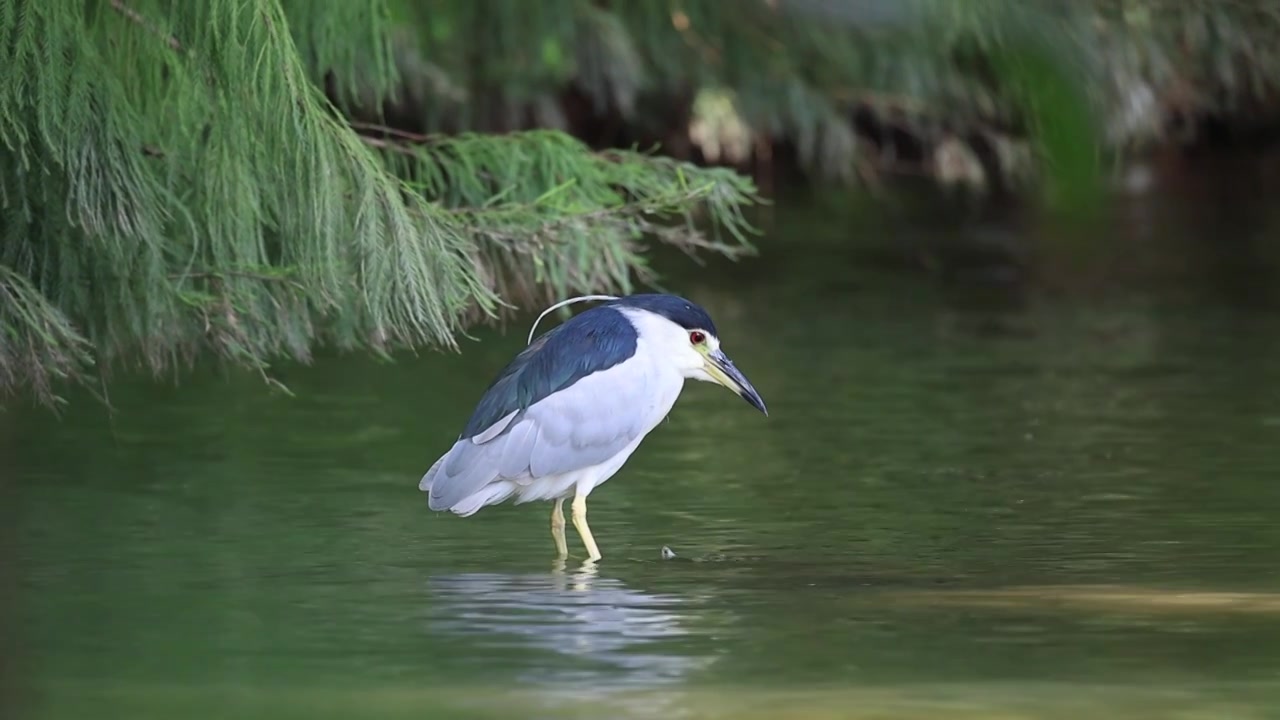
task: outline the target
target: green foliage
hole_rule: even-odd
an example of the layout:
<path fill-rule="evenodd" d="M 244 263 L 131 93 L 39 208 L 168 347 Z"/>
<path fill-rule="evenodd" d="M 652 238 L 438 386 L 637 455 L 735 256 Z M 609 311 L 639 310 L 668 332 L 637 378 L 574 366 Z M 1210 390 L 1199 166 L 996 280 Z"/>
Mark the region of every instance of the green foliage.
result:
<path fill-rule="evenodd" d="M 641 237 L 732 252 L 744 243 L 741 207 L 753 200 L 750 182 L 726 171 L 704 170 L 634 153 L 597 154 L 561 134 L 535 133 L 488 137 L 383 139 L 358 135 L 328 103 L 317 82 L 331 69 L 340 92 L 378 93 L 394 87 L 392 24 L 386 4 L 265 0 L 165 1 L 0 0 L 0 201 L 4 235 L 0 255 L 0 391 L 32 390 L 48 400 L 52 380 L 122 363 L 163 371 L 206 351 L 262 370 L 276 356 L 306 359 L 317 343 L 382 352 L 396 347 L 451 344 L 466 322 L 495 315 L 503 305 L 575 292 L 630 289 Z M 723 243 L 692 224 L 699 213 L 732 236 Z M 682 222 L 659 226 L 665 216 Z"/>
<path fill-rule="evenodd" d="M 448 346 L 467 323 L 576 291 L 626 290 L 647 274 L 640 243 L 648 239 L 731 254 L 745 248 L 742 209 L 754 200 L 754 187 L 740 176 L 631 152 L 596 152 L 558 132 L 582 121 L 565 91 L 584 97 L 594 117 L 635 129 L 634 137 L 687 137 L 725 158 L 746 162 L 758 148 L 788 143 L 814 178 L 847 181 L 889 170 L 981 184 L 991 178 L 1046 180 L 1055 195 L 1079 206 L 1094 195 L 1101 151 L 1166 137 L 1170 118 L 1278 107 L 1280 15 L 1267 0 L 859 0 L 638 0 L 631 2 L 488 0 L 0 0 L 0 324 L 0 392 L 28 387 L 47 397 L 51 380 L 126 363 L 161 371 L 207 351 L 261 369 L 274 357 L 306 358 L 317 344 L 382 352 L 405 346 Z M 855 114 L 916 140 L 914 159 L 855 126 Z M 411 121 L 415 134 L 384 127 L 386 112 Z"/>
<path fill-rule="evenodd" d="M 390 0 L 406 31 L 400 62 L 408 83 L 427 60 L 440 93 L 423 92 L 410 100 L 429 125 L 504 129 L 528 122 L 563 127 L 566 122 L 555 99 L 570 86 L 588 95 L 597 111 L 611 110 L 639 128 L 662 125 L 672 106 L 706 89 L 721 91 L 755 135 L 793 144 L 805 168 L 821 179 L 852 179 L 855 166 L 871 152 L 849 122 L 854 110 L 865 110 L 934 147 L 950 135 L 984 134 L 993 145 L 1025 141 L 1054 178 L 1068 184 L 1088 183 L 1096 150 L 1164 139 L 1171 115 L 1233 111 L 1249 104 L 1275 102 L 1280 65 L 1280 14 L 1269 0 L 857 0 L 651 0 L 617 3 L 553 0 L 532 4 L 514 0 Z M 1001 149 L 1005 171 L 1017 171 L 1016 153 Z"/>

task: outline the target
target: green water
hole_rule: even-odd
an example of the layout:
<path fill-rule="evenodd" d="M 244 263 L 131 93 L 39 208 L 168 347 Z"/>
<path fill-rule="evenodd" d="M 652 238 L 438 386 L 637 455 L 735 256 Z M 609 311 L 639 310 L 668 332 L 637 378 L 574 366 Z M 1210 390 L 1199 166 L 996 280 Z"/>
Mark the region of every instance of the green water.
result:
<path fill-rule="evenodd" d="M 297 397 L 270 393 L 255 376 L 202 370 L 178 385 L 125 378 L 109 387 L 114 416 L 80 393 L 61 417 L 24 409 L 2 417 L 12 523 L 6 560 L 14 585 L 8 682 L 17 716 L 36 718 L 308 717 L 521 718 L 1280 718 L 1280 318 L 1221 294 L 996 295 L 957 288 L 920 274 L 877 270 L 840 248 L 841 230 L 811 218 L 803 232 L 826 226 L 831 237 L 797 241 L 784 224 L 760 261 L 679 268 L 674 281 L 716 317 L 726 347 L 769 403 L 768 419 L 722 389 L 692 385 L 623 471 L 591 496 L 591 522 L 606 559 L 594 568 L 554 564 L 546 504 L 492 507 L 468 519 L 429 513 L 415 483 L 448 445 L 491 376 L 522 343 L 526 323 L 479 335 L 460 355 L 427 354 L 390 364 L 342 356 L 277 371 Z"/>

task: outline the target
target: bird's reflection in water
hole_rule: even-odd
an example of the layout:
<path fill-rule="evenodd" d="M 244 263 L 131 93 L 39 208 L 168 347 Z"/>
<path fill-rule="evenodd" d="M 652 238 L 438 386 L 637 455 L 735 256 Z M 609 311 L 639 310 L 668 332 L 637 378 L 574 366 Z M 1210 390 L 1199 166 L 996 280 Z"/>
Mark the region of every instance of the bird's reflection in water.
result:
<path fill-rule="evenodd" d="M 675 644 L 693 632 L 687 625 L 690 618 L 683 597 L 637 591 L 612 578 L 600 577 L 596 566 L 590 563 L 568 570 L 558 563 L 550 573 L 522 574 L 471 573 L 432 577 L 429 582 L 435 631 L 468 638 L 470 660 L 504 666 L 516 661 L 515 675 L 521 680 L 540 683 L 573 683 L 577 688 L 603 690 L 677 682 L 712 663 L 714 656 L 690 652 L 691 643 Z M 530 649 L 555 654 L 530 658 L 525 651 Z"/>

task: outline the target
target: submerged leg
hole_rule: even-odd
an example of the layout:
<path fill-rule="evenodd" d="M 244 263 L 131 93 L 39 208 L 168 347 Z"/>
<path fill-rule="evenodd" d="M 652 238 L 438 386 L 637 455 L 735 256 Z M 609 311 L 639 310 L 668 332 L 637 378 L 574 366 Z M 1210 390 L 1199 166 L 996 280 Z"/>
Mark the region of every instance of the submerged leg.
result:
<path fill-rule="evenodd" d="M 572 516 L 574 524 L 588 552 L 590 561 L 597 561 L 602 557 L 588 525 L 586 517 L 586 495 L 580 493 L 575 495 L 572 505 Z"/>
<path fill-rule="evenodd" d="M 554 506 L 551 517 L 551 529 L 553 538 L 557 547 L 558 558 L 562 559 L 566 558 L 568 554 L 565 533 L 565 521 L 562 508 L 563 502 L 563 497 L 555 500 Z"/>

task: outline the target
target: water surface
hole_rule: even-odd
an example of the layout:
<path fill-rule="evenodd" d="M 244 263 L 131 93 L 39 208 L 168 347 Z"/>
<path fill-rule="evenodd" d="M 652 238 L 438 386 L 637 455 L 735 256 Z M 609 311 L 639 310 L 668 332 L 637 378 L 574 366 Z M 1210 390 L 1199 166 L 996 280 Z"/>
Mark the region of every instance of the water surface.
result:
<path fill-rule="evenodd" d="M 276 370 L 296 397 L 269 392 L 255 376 L 202 369 L 178 385 L 126 378 L 109 387 L 114 415 L 79 393 L 61 417 L 27 410 L 4 416 L 14 524 L 17 707 L 25 717 L 1012 718 L 1280 718 L 1280 321 L 1272 311 L 1231 298 L 1122 292 L 1083 297 L 1040 294 L 992 303 L 925 276 L 877 270 L 841 249 L 840 229 L 812 220 L 832 235 L 795 250 L 785 224 L 761 261 L 679 270 L 671 284 L 711 310 L 727 348 L 769 403 L 768 419 L 718 387 L 693 385 L 621 473 L 591 496 L 591 522 L 606 558 L 596 567 L 554 563 L 546 504 L 492 507 L 469 519 L 431 514 L 416 487 L 419 475 L 448 447 L 486 383 L 522 343 L 525 324 L 481 334 L 458 355 L 428 354 L 387 364 L 350 356 Z"/>

